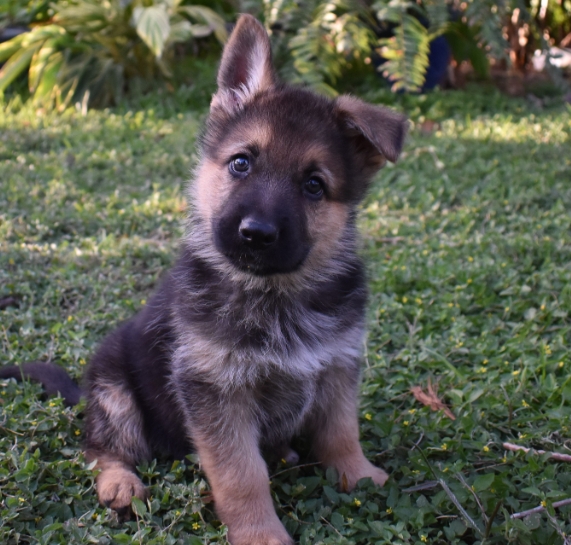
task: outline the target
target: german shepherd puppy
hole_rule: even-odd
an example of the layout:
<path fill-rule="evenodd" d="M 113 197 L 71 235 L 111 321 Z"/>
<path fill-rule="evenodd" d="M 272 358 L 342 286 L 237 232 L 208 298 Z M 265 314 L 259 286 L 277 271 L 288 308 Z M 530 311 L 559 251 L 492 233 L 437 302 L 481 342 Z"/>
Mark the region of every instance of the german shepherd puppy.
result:
<path fill-rule="evenodd" d="M 383 486 L 388 474 L 366 461 L 359 443 L 357 408 L 360 360 L 365 328 L 366 287 L 363 267 L 357 255 L 356 209 L 374 175 L 386 160 L 396 162 L 405 138 L 406 120 L 400 115 L 345 95 L 332 100 L 278 82 L 272 65 L 269 39 L 263 27 L 252 16 L 241 16 L 224 50 L 215 93 L 201 143 L 201 157 L 190 192 L 192 209 L 180 257 L 148 304 L 136 316 L 105 338 L 87 369 L 83 391 L 87 399 L 85 448 L 87 460 L 96 461 L 98 501 L 120 513 L 128 511 L 132 497 L 146 498 L 146 489 L 135 472 L 135 465 L 160 453 L 180 458 L 195 449 L 211 486 L 218 516 L 228 527 L 231 545 L 283 545 L 293 543 L 277 516 L 270 495 L 268 471 L 261 452 L 284 456 L 294 435 L 306 435 L 317 460 L 338 470 L 341 487 L 349 491 L 364 476 Z"/>

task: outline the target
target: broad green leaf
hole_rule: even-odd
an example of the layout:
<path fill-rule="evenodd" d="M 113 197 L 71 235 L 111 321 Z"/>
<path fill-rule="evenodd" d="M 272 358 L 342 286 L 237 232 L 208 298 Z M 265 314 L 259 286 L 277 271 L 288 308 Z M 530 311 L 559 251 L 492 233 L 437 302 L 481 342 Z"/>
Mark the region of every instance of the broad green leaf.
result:
<path fill-rule="evenodd" d="M 147 512 L 147 507 L 145 503 L 137 497 L 133 497 L 131 501 L 131 506 L 135 514 L 139 516 L 144 516 Z"/>
<path fill-rule="evenodd" d="M 41 44 L 34 45 L 35 46 L 20 50 L 13 55 L 6 63 L 0 71 L 0 93 L 4 91 L 26 68 L 29 64 L 34 54 L 39 48 Z"/>
<path fill-rule="evenodd" d="M 168 37 L 168 41 L 172 43 L 182 43 L 187 41 L 191 39 L 194 35 L 192 29 L 193 25 L 187 20 L 183 20 L 175 23 L 171 24 L 170 32 Z"/>
<path fill-rule="evenodd" d="M 133 10 L 133 19 L 137 33 L 157 58 L 160 58 L 163 52 L 165 43 L 169 37 L 170 29 L 169 18 L 165 6 L 162 4 L 144 8 L 138 7 Z"/>
<path fill-rule="evenodd" d="M 198 5 L 192 6 L 179 6 L 176 12 L 185 14 L 191 18 L 202 22 L 209 27 L 210 31 L 209 33 L 200 35 L 195 33 L 194 36 L 199 37 L 206 36 L 213 32 L 218 40 L 222 43 L 226 42 L 227 36 L 226 26 L 224 19 L 210 8 Z"/>
<path fill-rule="evenodd" d="M 20 35 L 4 43 L 0 44 L 0 62 L 2 62 L 9 58 L 19 50 L 22 46 L 22 42 L 24 38 L 24 35 Z"/>
<path fill-rule="evenodd" d="M 473 486 L 474 491 L 478 492 L 486 490 L 491 486 L 494 480 L 495 476 L 492 472 L 489 474 L 481 475 L 477 477 L 474 481 Z"/>
<path fill-rule="evenodd" d="M 56 86 L 59 73 L 64 61 L 64 55 L 60 52 L 56 52 L 50 56 L 42 72 L 42 74 L 35 91 L 34 96 L 41 99 L 50 96 L 54 90 Z"/>
<path fill-rule="evenodd" d="M 56 52 L 57 39 L 47 39 L 42 45 L 38 51 L 32 57 L 28 74 L 28 85 L 31 93 L 34 93 L 40 81 L 40 79 L 51 55 Z"/>

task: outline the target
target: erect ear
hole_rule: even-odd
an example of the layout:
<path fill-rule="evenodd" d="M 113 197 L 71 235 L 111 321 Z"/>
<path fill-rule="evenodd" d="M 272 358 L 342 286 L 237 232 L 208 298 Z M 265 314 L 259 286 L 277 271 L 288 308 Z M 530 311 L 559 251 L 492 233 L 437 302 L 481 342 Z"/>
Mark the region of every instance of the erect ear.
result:
<path fill-rule="evenodd" d="M 221 106 L 229 110 L 240 108 L 257 93 L 270 88 L 276 84 L 276 77 L 272 65 L 270 41 L 265 29 L 252 15 L 241 15 L 224 49 L 217 79 L 218 89 L 212 100 L 211 107 Z"/>
<path fill-rule="evenodd" d="M 399 156 L 403 146 L 408 126 L 406 117 L 389 109 L 371 105 L 351 96 L 343 95 L 336 98 L 335 105 L 337 114 L 353 139 L 358 151 L 362 156 L 365 163 L 364 167 L 367 174 L 372 174 L 384 165 L 387 159 L 392 162 L 396 162 Z"/>

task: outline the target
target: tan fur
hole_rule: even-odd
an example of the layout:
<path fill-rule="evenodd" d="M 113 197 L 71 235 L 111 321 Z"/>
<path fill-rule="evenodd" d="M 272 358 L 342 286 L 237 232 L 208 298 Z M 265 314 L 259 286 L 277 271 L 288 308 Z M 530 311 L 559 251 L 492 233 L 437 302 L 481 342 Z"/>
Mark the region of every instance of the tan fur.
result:
<path fill-rule="evenodd" d="M 340 392 L 329 409 L 327 418 L 323 426 L 316 430 L 316 436 L 314 446 L 315 453 L 318 459 L 326 466 L 335 468 L 339 474 L 340 486 L 350 492 L 361 478 L 370 477 L 376 484 L 383 486 L 388 478 L 388 474 L 368 461 L 363 454 L 359 439 L 359 430 L 357 416 L 356 398 L 345 392 Z"/>
<path fill-rule="evenodd" d="M 131 467 L 119 459 L 109 454 L 103 455 L 92 452 L 86 452 L 86 459 L 90 462 L 97 460 L 95 469 L 100 471 L 96 478 L 96 486 L 99 503 L 122 513 L 123 516 L 128 517 L 130 513 L 130 505 L 133 496 L 145 501 L 148 496 L 147 490 L 141 481 L 133 471 Z"/>
<path fill-rule="evenodd" d="M 314 214 L 309 215 L 308 220 L 308 227 L 314 241 L 314 245 L 304 266 L 310 269 L 318 270 L 327 260 L 331 258 L 334 252 L 338 247 L 347 224 L 348 212 L 348 206 L 337 202 L 320 203 L 320 209 Z"/>
<path fill-rule="evenodd" d="M 229 541 L 234 545 L 291 545 L 293 542 L 277 517 L 270 493 L 268 470 L 258 448 L 258 440 L 254 427 L 245 423 L 242 415 L 233 419 L 234 427 L 216 435 L 209 433 L 195 434 L 195 442 L 202 466 L 211 485 L 218 515 L 229 528 Z"/>
<path fill-rule="evenodd" d="M 193 187 L 193 200 L 196 204 L 196 210 L 208 225 L 221 206 L 232 194 L 233 186 L 236 182 L 229 176 L 227 163 L 228 159 L 241 153 L 249 147 L 267 148 L 271 143 L 273 135 L 271 128 L 267 125 L 263 125 L 259 124 L 250 124 L 243 128 L 224 146 L 219 151 L 220 162 L 204 159 L 197 169 L 196 176 L 196 181 Z"/>
<path fill-rule="evenodd" d="M 198 168 L 196 176 L 196 182 L 193 188 L 195 198 L 194 200 L 197 213 L 206 220 L 207 225 L 209 225 L 213 216 L 220 205 L 220 203 L 227 199 L 231 193 L 231 188 L 225 179 L 225 175 L 219 165 L 211 161 L 204 160 Z"/>

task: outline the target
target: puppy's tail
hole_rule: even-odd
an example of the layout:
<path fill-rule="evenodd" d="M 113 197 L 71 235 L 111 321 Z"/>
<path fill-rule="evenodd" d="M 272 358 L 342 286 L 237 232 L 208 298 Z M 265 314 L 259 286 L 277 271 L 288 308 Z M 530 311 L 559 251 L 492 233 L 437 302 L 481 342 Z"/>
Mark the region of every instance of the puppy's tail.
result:
<path fill-rule="evenodd" d="M 0 379 L 15 378 L 18 382 L 26 379 L 38 382 L 42 385 L 47 395 L 55 395 L 58 393 L 64 398 L 65 402 L 68 406 L 76 405 L 79 401 L 82 394 L 80 387 L 71 378 L 62 367 L 50 362 L 32 362 L 19 365 L 0 367 Z"/>

